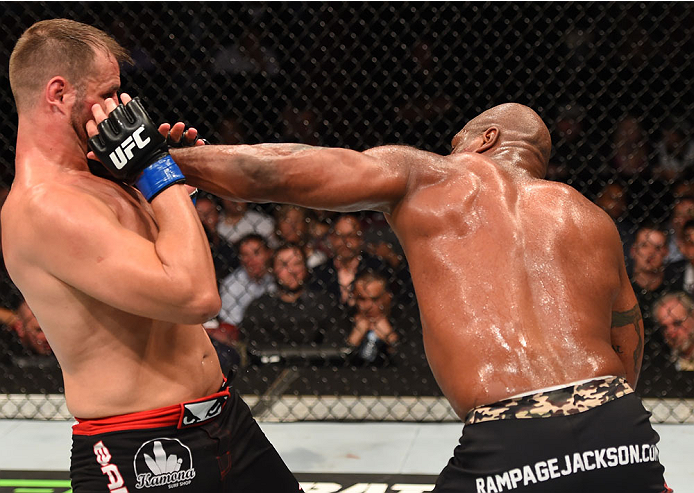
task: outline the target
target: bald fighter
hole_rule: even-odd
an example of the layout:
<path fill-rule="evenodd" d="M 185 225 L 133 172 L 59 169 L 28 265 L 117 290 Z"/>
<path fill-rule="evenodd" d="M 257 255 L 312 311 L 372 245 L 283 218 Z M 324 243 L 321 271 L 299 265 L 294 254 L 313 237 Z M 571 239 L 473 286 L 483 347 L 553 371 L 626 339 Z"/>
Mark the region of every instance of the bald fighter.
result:
<path fill-rule="evenodd" d="M 124 49 L 102 31 L 74 21 L 59 19 L 36 23 L 20 37 L 10 58 L 10 80 L 19 116 L 15 182 L 2 210 L 2 243 L 7 269 L 37 318 L 62 368 L 67 406 L 79 423 L 73 427 L 71 475 L 74 492 L 190 491 L 297 492 L 299 486 L 251 416 L 250 411 L 225 380 L 214 349 L 201 324 L 219 312 L 220 303 L 208 241 L 183 183 L 183 176 L 168 155 L 165 140 L 150 121 L 138 121 L 137 132 L 119 146 L 118 174 L 107 180 L 89 172 L 85 125 L 94 106 L 105 108 L 105 100 L 115 97 L 120 85 L 119 63 L 130 59 Z"/>
<path fill-rule="evenodd" d="M 474 117 L 452 140 L 453 153 L 443 156 L 404 146 L 384 146 L 362 152 L 288 144 L 217 146 L 171 150 L 190 184 L 234 200 L 283 202 L 306 207 L 344 211 L 370 209 L 384 212 L 408 258 L 422 319 L 427 357 L 442 390 L 466 426 L 459 446 L 437 481 L 436 492 L 561 491 L 593 491 L 663 492 L 665 487 L 656 447 L 659 438 L 649 423 L 649 415 L 633 392 L 640 370 L 643 347 L 643 328 L 641 315 L 625 269 L 620 238 L 610 218 L 572 188 L 544 180 L 551 145 L 549 132 L 538 114 L 520 104 L 502 104 Z M 97 122 L 106 116 L 96 107 Z"/>

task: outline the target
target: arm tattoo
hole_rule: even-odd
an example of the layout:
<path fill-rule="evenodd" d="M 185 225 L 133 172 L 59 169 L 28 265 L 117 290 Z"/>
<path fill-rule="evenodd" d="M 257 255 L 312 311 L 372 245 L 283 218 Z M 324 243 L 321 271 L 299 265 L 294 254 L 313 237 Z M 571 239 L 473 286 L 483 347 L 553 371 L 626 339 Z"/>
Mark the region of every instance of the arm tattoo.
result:
<path fill-rule="evenodd" d="M 642 319 L 642 316 L 638 304 L 628 310 L 623 312 L 612 312 L 612 327 L 620 327 L 633 324 L 637 325 L 638 321 Z"/>
<path fill-rule="evenodd" d="M 633 325 L 634 329 L 636 332 L 638 340 L 633 356 L 635 374 L 638 375 L 640 368 L 640 357 L 642 353 L 643 345 L 643 341 L 638 323 L 643 319 L 638 304 L 628 310 L 623 312 L 612 312 L 612 328 Z M 617 353 L 622 354 L 620 349 Z"/>

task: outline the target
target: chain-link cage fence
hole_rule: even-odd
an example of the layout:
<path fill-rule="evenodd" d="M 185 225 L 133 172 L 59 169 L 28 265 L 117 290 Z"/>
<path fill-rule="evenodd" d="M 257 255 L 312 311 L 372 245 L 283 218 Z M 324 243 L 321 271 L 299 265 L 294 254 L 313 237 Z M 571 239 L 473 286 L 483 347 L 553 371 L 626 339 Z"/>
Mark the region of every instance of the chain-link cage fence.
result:
<path fill-rule="evenodd" d="M 645 356 L 638 390 L 658 421 L 694 422 L 694 319 L 687 295 L 660 299 L 664 293 L 694 291 L 694 222 L 694 139 L 691 131 L 694 9 L 692 3 L 363 3 L 236 3 L 2 2 L 0 94 L 3 181 L 8 186 L 12 179 L 17 118 L 6 72 L 12 47 L 23 31 L 37 20 L 66 17 L 105 29 L 131 51 L 135 64 L 122 68 L 122 88 L 143 98 L 155 121 L 189 121 L 212 143 L 296 142 L 361 150 L 383 144 L 407 144 L 438 153 L 450 152 L 450 140 L 469 118 L 492 105 L 513 100 L 533 107 L 549 125 L 554 145 L 548 178 L 569 184 L 605 209 L 616 222 L 646 325 Z M 425 358 L 415 297 L 403 252 L 381 214 L 368 212 L 347 216 L 271 204 L 246 206 L 203 195 L 197 203 L 214 255 L 224 309 L 207 327 L 225 369 L 237 367 L 234 383 L 259 418 L 276 420 L 353 419 L 442 421 L 456 419 L 435 382 Z M 0 344 L 0 416 L 51 419 L 67 418 L 60 369 L 33 318 L 5 272 L 1 296 L 3 323 Z M 372 339 L 362 323 L 370 309 L 384 325 L 379 338 Z M 305 275 L 304 292 L 284 288 Z M 348 259 L 357 254 L 355 265 L 334 258 Z"/>

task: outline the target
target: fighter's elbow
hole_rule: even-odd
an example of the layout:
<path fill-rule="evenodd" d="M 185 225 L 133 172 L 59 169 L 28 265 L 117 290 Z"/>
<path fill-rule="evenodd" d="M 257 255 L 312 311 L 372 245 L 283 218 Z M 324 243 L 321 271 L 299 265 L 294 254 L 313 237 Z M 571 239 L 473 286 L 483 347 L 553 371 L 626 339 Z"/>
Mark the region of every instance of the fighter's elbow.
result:
<path fill-rule="evenodd" d="M 172 313 L 169 314 L 171 321 L 183 324 L 200 324 L 208 321 L 216 316 L 221 308 L 221 300 L 218 292 L 215 286 L 208 288 L 197 285 L 191 285 L 189 289 L 180 289 L 175 293 L 171 293 L 171 297 L 169 301 Z"/>
<path fill-rule="evenodd" d="M 191 301 L 188 307 L 188 315 L 196 320 L 192 323 L 203 323 L 215 317 L 219 312 L 221 308 L 221 300 L 219 294 L 216 289 L 212 290 L 206 290 L 203 292 L 198 292 L 194 298 Z"/>

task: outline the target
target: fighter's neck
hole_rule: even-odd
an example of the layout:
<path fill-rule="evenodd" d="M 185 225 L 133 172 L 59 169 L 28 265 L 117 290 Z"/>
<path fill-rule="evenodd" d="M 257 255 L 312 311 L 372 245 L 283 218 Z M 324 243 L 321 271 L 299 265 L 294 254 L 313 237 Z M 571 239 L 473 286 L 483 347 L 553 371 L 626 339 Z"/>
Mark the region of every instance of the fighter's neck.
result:
<path fill-rule="evenodd" d="M 525 147 L 523 147 L 513 144 L 501 144 L 488 156 L 513 175 L 517 175 L 520 178 L 540 178 L 544 176 L 544 171 L 542 166 L 534 152 Z"/>
<path fill-rule="evenodd" d="M 16 164 L 17 172 L 21 174 L 24 168 L 51 167 L 61 170 L 75 170 L 88 171 L 86 152 L 80 143 L 72 128 L 65 128 L 47 127 L 39 122 L 24 120 L 20 119 L 17 136 L 16 147 Z"/>

